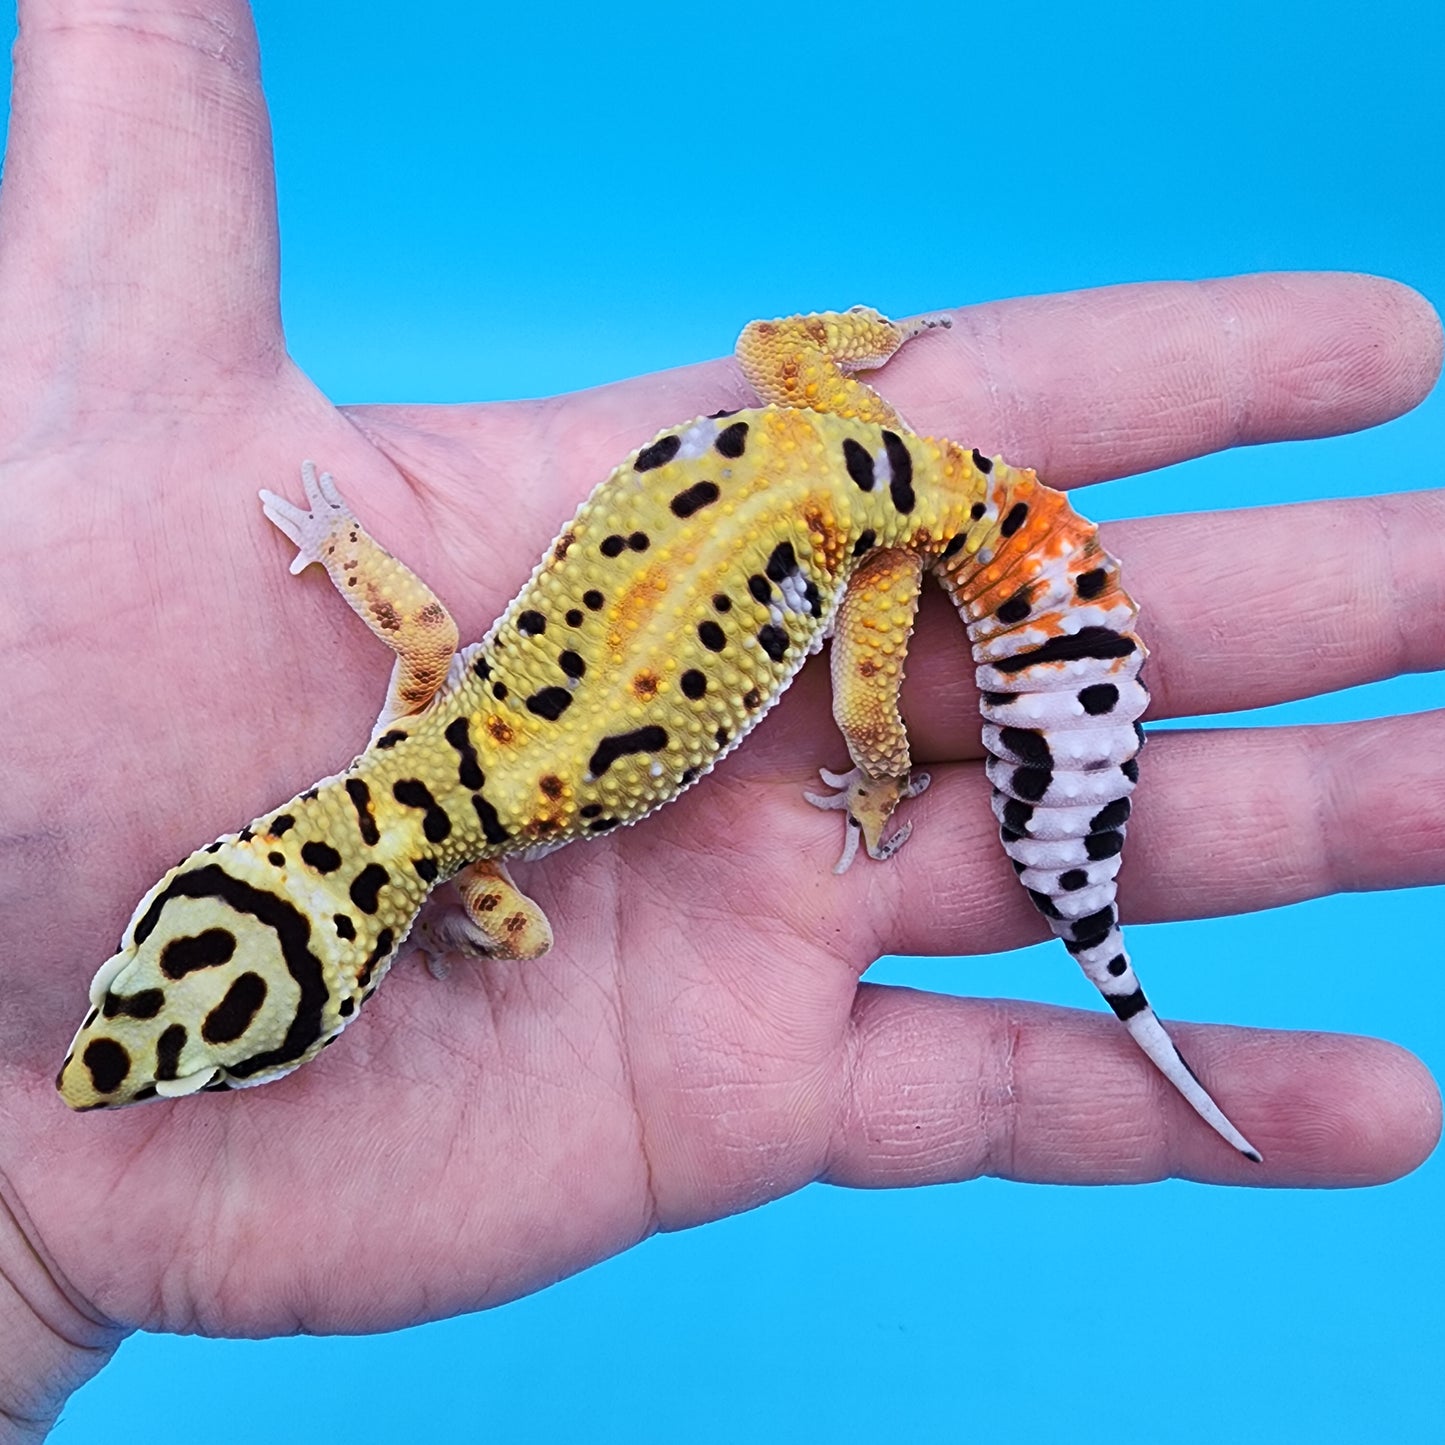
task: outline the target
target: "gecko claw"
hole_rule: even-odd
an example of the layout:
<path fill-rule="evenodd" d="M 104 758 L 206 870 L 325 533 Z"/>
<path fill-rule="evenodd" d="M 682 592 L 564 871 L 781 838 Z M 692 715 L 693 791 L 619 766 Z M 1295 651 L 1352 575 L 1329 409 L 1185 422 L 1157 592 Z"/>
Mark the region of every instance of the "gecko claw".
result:
<path fill-rule="evenodd" d="M 898 778 L 871 778 L 857 767 L 846 773 L 835 773 L 820 767 L 819 774 L 827 786 L 840 790 L 830 795 L 804 791 L 804 801 L 824 811 L 845 811 L 847 824 L 843 851 L 833 870 L 836 875 L 847 871 L 856 856 L 860 840 L 869 856 L 878 861 L 889 860 L 903 845 L 912 833 L 912 822 L 906 823 L 884 840 L 882 831 L 900 801 L 918 796 L 929 787 L 932 778 L 926 771 L 910 772 Z"/>
<path fill-rule="evenodd" d="M 314 463 L 308 460 L 302 463 L 302 480 L 310 510 L 306 511 L 275 493 L 263 488 L 258 492 L 265 516 L 299 549 L 290 566 L 291 575 L 297 575 L 313 562 L 322 562 L 320 548 L 339 523 L 352 519 L 352 515 L 341 497 L 331 472 L 317 473 Z"/>

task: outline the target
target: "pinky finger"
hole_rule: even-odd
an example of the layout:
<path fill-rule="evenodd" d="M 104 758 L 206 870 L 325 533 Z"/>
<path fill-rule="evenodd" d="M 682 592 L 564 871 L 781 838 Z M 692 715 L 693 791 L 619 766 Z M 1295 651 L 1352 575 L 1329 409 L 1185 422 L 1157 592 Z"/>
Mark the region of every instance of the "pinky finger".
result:
<path fill-rule="evenodd" d="M 1358 1036 L 1169 1025 L 1196 1069 L 1266 1156 L 1263 1166 L 1245 1162 L 1198 1119 L 1109 1017 L 1025 1003 L 958 999 L 897 988 L 862 985 L 852 1016 L 848 1080 L 823 1179 L 855 1188 L 909 1186 L 986 1176 L 1065 1184 L 1144 1182 L 1170 1177 L 1256 1186 L 1337 1187 L 1384 1183 L 1418 1167 L 1440 1138 L 1440 1094 L 1423 1063 L 1397 1045 Z"/>

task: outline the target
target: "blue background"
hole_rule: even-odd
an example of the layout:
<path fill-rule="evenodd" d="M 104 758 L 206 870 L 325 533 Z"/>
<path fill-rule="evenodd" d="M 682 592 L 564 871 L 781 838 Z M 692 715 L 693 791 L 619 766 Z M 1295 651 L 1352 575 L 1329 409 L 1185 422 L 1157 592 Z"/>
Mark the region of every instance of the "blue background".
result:
<path fill-rule="evenodd" d="M 528 16 L 467 4 L 264 0 L 256 7 L 279 166 L 286 322 L 295 356 L 335 400 L 479 400 L 542 395 L 718 355 L 750 317 L 866 300 L 896 314 L 1022 293 L 1276 268 L 1362 269 L 1400 278 L 1445 304 L 1445 10 L 1422 4 L 1009 5 L 835 4 L 738 22 L 716 7 L 549 5 Z M 162 1426 L 262 1441 L 554 1438 L 717 1441 L 839 1438 L 1318 1442 L 1440 1438 L 1445 1171 L 1439 1159 L 1385 1189 L 1315 1194 L 1198 1188 L 1045 1189 L 990 1182 L 886 1194 L 815 1188 L 755 1213 L 644 1246 L 534 1297 L 489 1313 L 378 1338 L 228 1342 L 136 1336 L 65 1411 L 57 1441 L 148 1439 Z M 1380 1033 L 1445 1066 L 1438 889 L 1316 902 L 1254 917 L 1134 930 L 1135 950 L 1173 1017 Z M 1372 434 L 1213 457 L 1089 493 L 1096 517 L 1253 504 L 1348 493 L 1371 474 L 1445 483 L 1445 396 Z M 1445 705 L 1440 678 L 1398 680 L 1252 716 L 1261 722 L 1345 719 Z M 1009 957 L 1017 994 L 1093 1008 L 1095 999 L 1056 947 Z M 963 991 L 980 967 L 888 960 L 871 977 Z M 1354 967 L 1363 952 L 1390 968 L 1363 987 Z"/>

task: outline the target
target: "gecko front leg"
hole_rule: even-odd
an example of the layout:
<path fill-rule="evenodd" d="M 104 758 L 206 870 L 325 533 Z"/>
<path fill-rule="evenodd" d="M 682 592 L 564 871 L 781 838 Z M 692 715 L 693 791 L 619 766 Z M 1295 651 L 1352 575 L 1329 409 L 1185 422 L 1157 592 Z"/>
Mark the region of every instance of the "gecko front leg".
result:
<path fill-rule="evenodd" d="M 458 628 L 442 601 L 410 570 L 369 535 L 344 502 L 329 471 L 318 474 L 312 461 L 302 464 L 302 480 L 310 510 L 304 510 L 267 489 L 259 493 L 266 516 L 299 548 L 289 570 L 296 575 L 314 562 L 324 566 L 341 596 L 374 633 L 397 656 L 384 705 L 373 730 L 373 740 L 400 718 L 414 715 L 428 707 L 445 681 L 458 641 Z"/>

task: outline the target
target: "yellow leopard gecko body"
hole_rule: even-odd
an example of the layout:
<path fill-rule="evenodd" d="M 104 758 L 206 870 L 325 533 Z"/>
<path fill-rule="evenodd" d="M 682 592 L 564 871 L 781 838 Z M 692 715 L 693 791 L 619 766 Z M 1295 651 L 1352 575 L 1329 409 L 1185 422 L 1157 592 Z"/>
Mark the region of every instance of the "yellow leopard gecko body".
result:
<path fill-rule="evenodd" d="M 805 660 L 831 636 L 834 712 L 855 766 L 808 800 L 846 813 L 844 869 L 861 841 L 872 858 L 888 858 L 908 836 L 908 825 L 884 836 L 895 806 L 928 784 L 913 770 L 897 701 L 923 573 L 933 572 L 965 619 L 976 660 L 994 801 L 1004 846 L 1030 897 L 1142 1047 L 1206 1121 L 1248 1158 L 1259 1158 L 1190 1071 L 1145 999 L 1120 936 L 1114 898 L 1146 703 L 1135 609 L 1094 529 L 1033 475 L 946 440 L 918 437 L 854 371 L 881 366 L 904 341 L 946 318 L 895 325 L 868 308 L 749 325 L 737 357 L 765 405 L 671 427 L 623 463 L 585 502 L 484 641 L 459 651 L 449 612 L 421 582 L 366 534 L 326 476 L 303 467 L 308 510 L 263 491 L 266 513 L 300 549 L 292 571 L 320 561 L 345 599 L 398 656 L 386 702 L 368 748 L 345 770 L 182 861 L 141 900 L 116 952 L 93 979 L 88 1013 L 57 1080 L 65 1102 L 80 1110 L 259 1084 L 291 1072 L 336 1038 L 381 980 L 434 887 L 452 879 L 461 907 L 429 911 L 416 935 L 431 952 L 533 959 L 552 943 L 546 918 L 509 878 L 504 862 L 633 823 L 692 784 L 755 727 Z"/>

